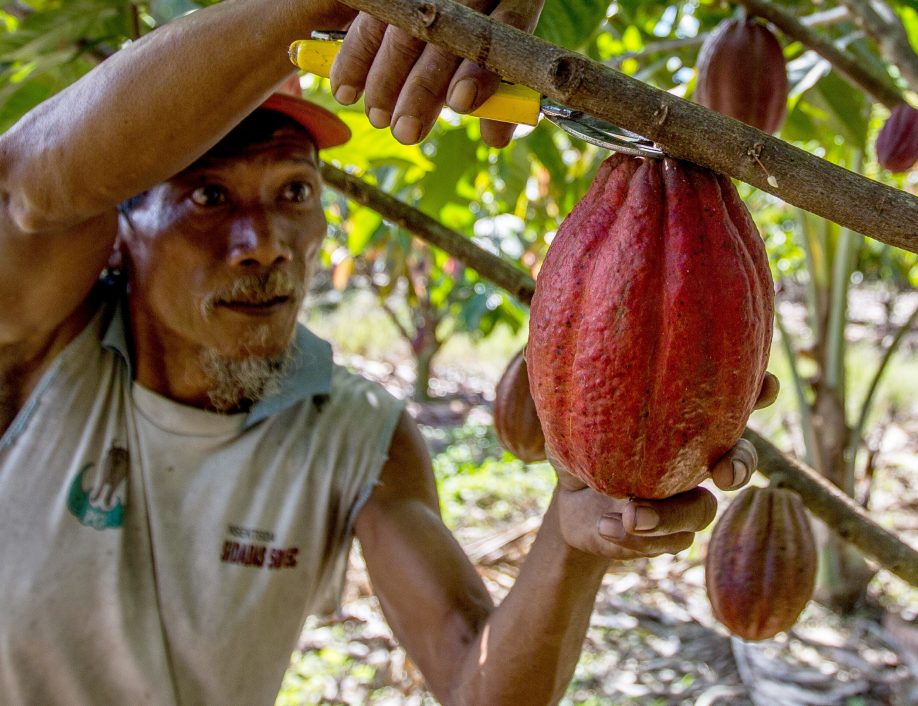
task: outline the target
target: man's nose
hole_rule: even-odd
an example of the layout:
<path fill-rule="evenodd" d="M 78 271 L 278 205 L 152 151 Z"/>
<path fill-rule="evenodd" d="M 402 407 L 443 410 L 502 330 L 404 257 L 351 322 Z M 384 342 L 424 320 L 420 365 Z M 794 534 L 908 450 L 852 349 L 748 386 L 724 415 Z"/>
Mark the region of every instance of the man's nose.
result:
<path fill-rule="evenodd" d="M 287 237 L 263 214 L 257 214 L 238 220 L 232 231 L 229 252 L 230 264 L 244 268 L 276 266 L 290 261 L 294 253 Z"/>

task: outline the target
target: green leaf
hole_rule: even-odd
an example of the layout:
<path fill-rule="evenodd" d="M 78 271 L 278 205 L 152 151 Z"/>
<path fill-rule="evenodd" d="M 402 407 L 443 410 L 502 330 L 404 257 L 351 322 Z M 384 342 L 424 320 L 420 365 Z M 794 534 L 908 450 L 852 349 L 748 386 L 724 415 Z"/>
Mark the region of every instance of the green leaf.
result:
<path fill-rule="evenodd" d="M 514 143 L 501 152 L 501 160 L 503 168 L 502 175 L 504 182 L 504 188 L 500 194 L 505 204 L 504 210 L 512 211 L 521 193 L 525 188 L 531 172 L 531 155 L 525 145 Z"/>
<path fill-rule="evenodd" d="M 818 99 L 814 96 L 814 102 L 818 102 L 827 107 L 832 119 L 831 126 L 835 131 L 843 136 L 849 147 L 862 150 L 866 143 L 868 128 L 867 106 L 869 101 L 860 90 L 856 89 L 833 71 L 816 84 Z"/>
<path fill-rule="evenodd" d="M 447 203 L 454 200 L 457 186 L 467 171 L 474 168 L 477 161 L 475 152 L 477 145 L 470 140 L 465 129 L 445 130 L 436 141 L 436 153 L 432 160 L 434 168 L 419 184 L 423 191 L 423 196 L 417 205 L 427 213 L 437 213 Z"/>
<path fill-rule="evenodd" d="M 378 213 L 368 208 L 360 208 L 349 218 L 348 239 L 348 250 L 355 255 L 363 252 L 382 224 L 382 218 Z"/>
<path fill-rule="evenodd" d="M 474 331 L 479 330 L 483 317 L 488 313 L 488 301 L 493 292 L 490 288 L 483 285 L 477 285 L 475 293 L 462 307 L 457 317 L 457 321 L 461 325 L 463 330 L 470 331 Z"/>
<path fill-rule="evenodd" d="M 578 49 L 588 42 L 595 31 L 605 19 L 609 4 L 608 0 L 546 0 L 535 34 L 552 43 L 570 49 Z"/>
<path fill-rule="evenodd" d="M 439 220 L 448 227 L 461 232 L 470 229 L 476 219 L 467 202 L 462 203 L 458 203 L 454 201 L 446 204 L 440 211 Z"/>
<path fill-rule="evenodd" d="M 555 128 L 544 121 L 527 136 L 518 142 L 521 144 L 525 144 L 531 152 L 548 170 L 554 183 L 563 184 L 566 177 L 567 169 L 552 136 L 552 132 Z"/>
<path fill-rule="evenodd" d="M 405 146 L 394 139 L 389 131 L 374 128 L 363 113 L 339 108 L 336 112 L 352 131 L 352 139 L 344 145 L 323 151 L 322 156 L 325 161 L 335 161 L 365 171 L 381 165 L 391 166 L 398 163 L 407 168 L 415 167 L 422 173 L 430 171 L 434 165 L 423 153 L 418 145 Z"/>

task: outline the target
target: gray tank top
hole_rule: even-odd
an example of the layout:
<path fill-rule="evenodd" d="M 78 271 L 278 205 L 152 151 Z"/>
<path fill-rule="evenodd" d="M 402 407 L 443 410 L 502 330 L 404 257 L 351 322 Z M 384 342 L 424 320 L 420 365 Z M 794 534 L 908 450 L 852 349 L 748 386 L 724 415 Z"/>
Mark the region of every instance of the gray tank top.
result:
<path fill-rule="evenodd" d="M 242 415 L 221 415 L 183 406 L 132 383 L 127 360 L 100 342 L 125 339 L 118 314 L 104 334 L 101 314 L 60 355 L 0 442 L 0 689 L 7 704 L 273 704 L 306 615 L 333 610 L 342 590 L 353 520 L 375 485 L 403 404 L 374 384 L 331 364 L 330 348 L 303 329 L 298 332 L 299 365 L 279 396 Z"/>

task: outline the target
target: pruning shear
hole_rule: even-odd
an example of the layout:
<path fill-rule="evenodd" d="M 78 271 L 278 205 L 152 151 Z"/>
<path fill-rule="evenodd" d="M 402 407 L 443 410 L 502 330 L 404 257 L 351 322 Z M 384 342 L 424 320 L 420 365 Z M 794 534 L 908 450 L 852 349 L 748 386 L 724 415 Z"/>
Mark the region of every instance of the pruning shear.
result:
<path fill-rule="evenodd" d="M 540 114 L 566 132 L 591 144 L 620 153 L 652 158 L 662 158 L 665 154 L 649 139 L 578 110 L 560 104 L 523 85 L 501 82 L 496 93 L 470 114 L 480 118 L 535 126 L 538 122 Z M 332 64 L 342 44 L 345 33 L 333 31 L 311 32 L 310 39 L 293 41 L 288 51 L 292 63 L 307 72 L 327 78 L 330 74 Z"/>

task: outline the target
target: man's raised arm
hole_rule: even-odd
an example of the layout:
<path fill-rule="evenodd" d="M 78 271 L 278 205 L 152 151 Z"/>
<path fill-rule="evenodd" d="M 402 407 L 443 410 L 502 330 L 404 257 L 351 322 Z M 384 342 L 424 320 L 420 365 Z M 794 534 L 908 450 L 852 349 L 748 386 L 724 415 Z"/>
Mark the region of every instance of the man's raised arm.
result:
<path fill-rule="evenodd" d="M 291 69 L 285 50 L 290 41 L 315 28 L 343 27 L 354 14 L 346 7 L 328 1 L 228 0 L 182 18 L 133 43 L 71 86 L 31 111 L 0 139 L 0 347 L 32 340 L 38 349 L 46 337 L 72 315 L 90 291 L 111 250 L 117 227 L 116 204 L 172 176 L 199 157 L 263 100 Z"/>

